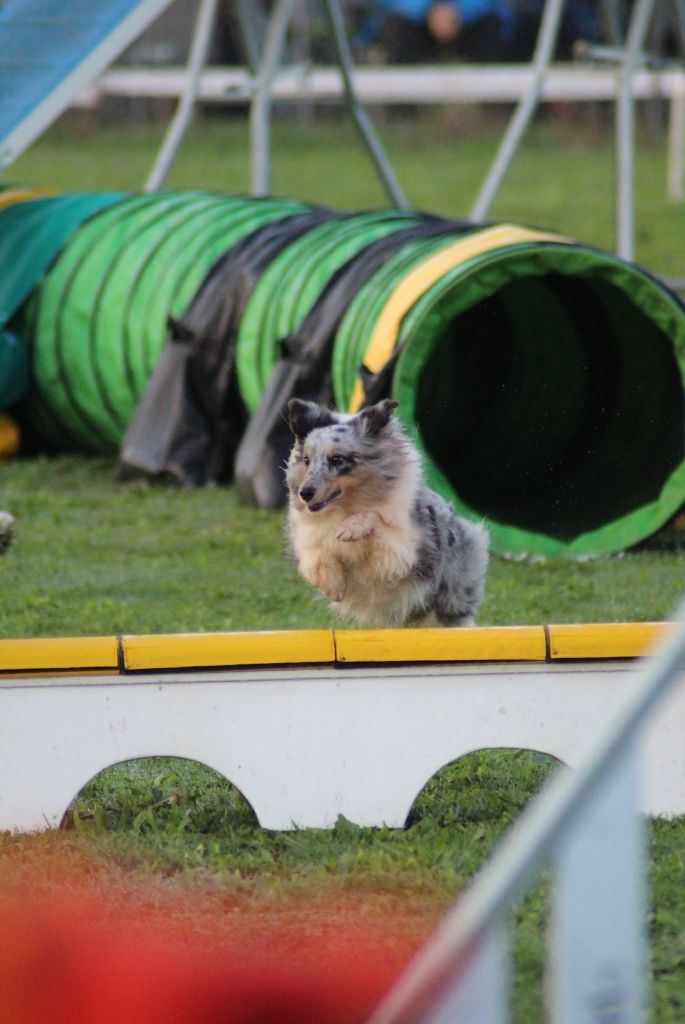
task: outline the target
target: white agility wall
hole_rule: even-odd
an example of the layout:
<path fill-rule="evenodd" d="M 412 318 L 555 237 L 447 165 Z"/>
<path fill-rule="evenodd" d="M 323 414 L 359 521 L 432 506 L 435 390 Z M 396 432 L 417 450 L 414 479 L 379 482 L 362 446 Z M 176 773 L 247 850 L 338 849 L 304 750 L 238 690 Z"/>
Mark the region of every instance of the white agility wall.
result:
<path fill-rule="evenodd" d="M 193 759 L 215 769 L 240 788 L 264 828 L 331 827 L 340 814 L 358 825 L 402 827 L 417 794 L 438 769 L 468 753 L 483 748 L 523 748 L 547 753 L 574 768 L 597 733 L 631 696 L 637 674 L 635 661 L 610 659 L 567 663 L 489 663 L 347 666 L 335 665 L 140 672 L 128 675 L 36 674 L 0 678 L 0 829 L 31 830 L 58 826 L 72 800 L 90 779 L 111 765 L 138 757 L 173 756 Z M 654 716 L 644 734 L 644 783 L 639 804 L 653 815 L 685 814 L 685 690 L 682 679 Z"/>

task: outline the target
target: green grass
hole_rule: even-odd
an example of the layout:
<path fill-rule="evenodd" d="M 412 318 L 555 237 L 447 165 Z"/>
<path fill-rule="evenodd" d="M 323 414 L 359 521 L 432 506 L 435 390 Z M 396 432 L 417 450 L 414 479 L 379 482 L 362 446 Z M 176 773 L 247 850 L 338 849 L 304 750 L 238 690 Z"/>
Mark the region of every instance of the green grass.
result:
<path fill-rule="evenodd" d="M 242 508 L 232 487 L 182 491 L 114 482 L 112 461 L 68 456 L 51 459 L 16 459 L 0 467 L 0 505 L 17 515 L 18 543 L 1 560 L 0 635 L 10 637 L 333 626 L 330 613 L 297 576 L 286 555 L 282 514 Z M 340 891 L 358 897 L 361 906 L 393 899 L 411 905 L 445 906 L 473 875 L 550 770 L 549 760 L 528 752 L 479 752 L 441 771 L 418 797 L 406 830 L 362 829 L 342 820 L 331 831 L 263 832 L 235 789 L 200 765 L 163 759 L 114 767 L 89 784 L 74 806 L 58 844 L 78 850 L 112 877 L 134 876 L 151 885 L 162 879 L 182 879 L 192 895 L 209 887 L 223 898 L 269 902 L 282 892 Z M 493 561 L 480 622 L 486 624 L 662 619 L 671 611 L 685 579 L 685 550 L 645 545 L 620 557 L 582 563 Z M 492 214 L 494 218 L 544 225 L 601 246 L 612 245 L 611 138 L 581 123 L 569 126 L 548 116 L 537 126 L 515 164 Z M 436 117 L 383 124 L 382 136 L 412 205 L 443 214 L 465 215 L 498 138 L 493 122 L 455 127 Z M 75 189 L 138 188 L 151 164 L 161 129 L 142 126 L 107 130 L 71 121 L 60 124 L 5 173 L 6 181 Z M 338 206 L 371 207 L 384 199 L 348 127 L 327 121 L 317 127 L 279 123 L 274 133 L 274 191 Z M 678 820 L 651 825 L 651 864 L 654 904 L 650 923 L 658 1024 L 680 1024 L 685 1014 L 685 822 Z M 666 202 L 664 145 L 643 138 L 638 161 L 638 258 L 655 272 L 684 273 L 685 208 Z M 213 119 L 194 128 L 168 184 L 242 191 L 248 187 L 247 134 L 242 122 Z M 516 910 L 516 1021 L 527 1024 L 540 1019 L 540 956 L 547 895 L 543 884 Z M 15 874 L 42 837 L 0 836 L 0 864 Z"/>
<path fill-rule="evenodd" d="M 297 575 L 287 555 L 282 514 L 251 509 L 248 514 L 232 488 L 209 487 L 198 491 L 116 483 L 112 460 L 66 456 L 58 458 L 17 459 L 4 465 L 0 482 L 0 506 L 10 508 L 18 521 L 18 542 L 0 562 L 5 598 L 0 606 L 0 634 L 15 637 L 252 629 L 322 628 L 334 625 L 335 618 Z M 493 559 L 480 623 L 491 624 L 648 620 L 666 618 L 676 602 L 685 574 L 685 550 L 642 550 L 593 562 L 550 561 L 544 564 Z"/>

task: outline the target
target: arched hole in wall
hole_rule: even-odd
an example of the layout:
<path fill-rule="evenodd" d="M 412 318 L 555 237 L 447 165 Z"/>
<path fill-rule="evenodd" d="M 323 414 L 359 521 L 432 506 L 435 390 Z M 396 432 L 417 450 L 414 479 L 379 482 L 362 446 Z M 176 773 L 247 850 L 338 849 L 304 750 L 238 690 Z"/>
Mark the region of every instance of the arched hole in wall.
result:
<path fill-rule="evenodd" d="M 254 828 L 258 822 L 253 809 L 238 789 L 221 774 L 204 764 L 188 759 L 172 757 L 147 757 L 118 763 L 101 771 L 82 788 L 70 805 L 63 818 L 62 827 L 84 831 L 166 835 L 232 833 L 241 828 Z"/>
<path fill-rule="evenodd" d="M 423 787 L 413 802 L 407 821 L 408 827 L 419 827 L 423 822 L 425 827 L 468 827 L 480 825 L 499 833 L 518 815 L 525 805 L 537 792 L 559 763 L 556 759 L 545 753 L 521 749 L 497 748 L 475 751 L 445 765 L 434 774 Z"/>

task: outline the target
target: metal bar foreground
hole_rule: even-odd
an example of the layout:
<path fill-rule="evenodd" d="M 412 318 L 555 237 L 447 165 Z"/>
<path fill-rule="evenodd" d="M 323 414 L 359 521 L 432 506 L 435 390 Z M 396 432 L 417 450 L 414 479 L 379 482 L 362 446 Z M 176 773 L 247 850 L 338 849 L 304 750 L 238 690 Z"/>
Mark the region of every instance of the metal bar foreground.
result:
<path fill-rule="evenodd" d="M 505 1024 L 507 1014 L 506 916 L 535 871 L 551 859 L 554 889 L 551 938 L 551 974 L 549 1018 L 554 1024 L 578 1024 L 590 1020 L 609 1020 L 618 1024 L 639 1024 L 646 1015 L 646 872 L 643 824 L 638 813 L 637 780 L 637 739 L 646 718 L 669 689 L 685 665 L 685 602 L 680 608 L 679 623 L 613 719 L 599 735 L 574 773 L 560 771 L 514 826 L 493 857 L 369 1020 L 369 1024 Z"/>

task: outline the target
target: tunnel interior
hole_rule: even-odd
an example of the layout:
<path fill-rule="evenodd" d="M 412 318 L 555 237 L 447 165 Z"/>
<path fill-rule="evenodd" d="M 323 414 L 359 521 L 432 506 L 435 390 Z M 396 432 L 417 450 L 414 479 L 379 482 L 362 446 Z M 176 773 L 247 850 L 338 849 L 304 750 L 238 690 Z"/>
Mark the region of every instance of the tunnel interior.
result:
<path fill-rule="evenodd" d="M 656 499 L 665 482 L 684 457 L 684 409 L 682 377 L 671 339 L 626 290 L 602 275 L 570 275 L 556 271 L 511 280 L 464 311 L 445 320 L 436 331 L 416 384 L 415 415 L 424 448 L 463 503 L 480 515 L 565 542 L 623 516 Z"/>

